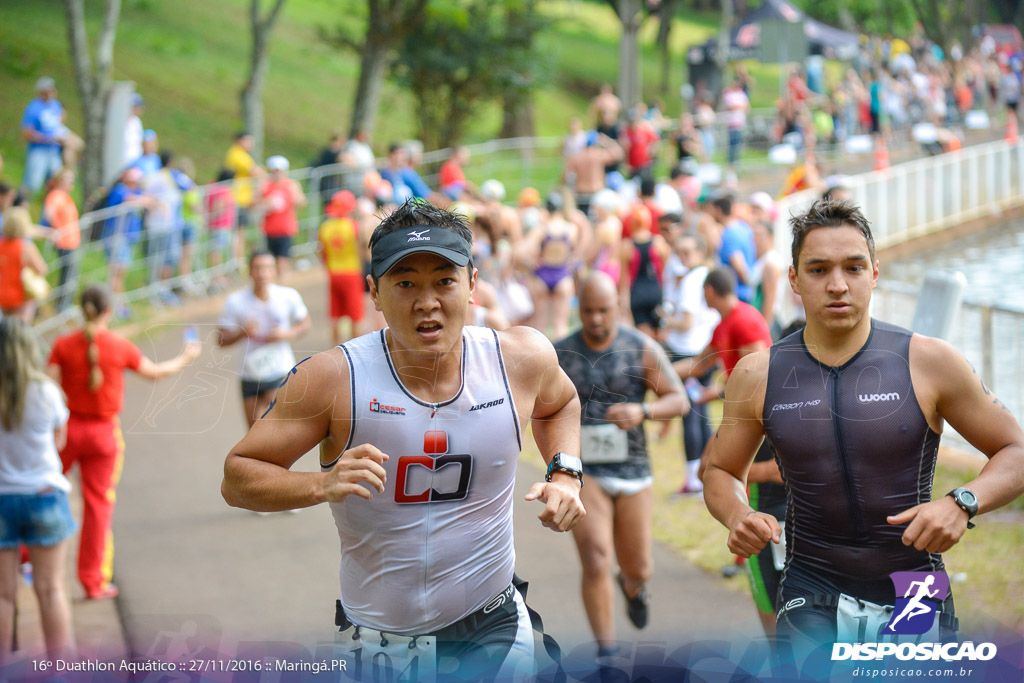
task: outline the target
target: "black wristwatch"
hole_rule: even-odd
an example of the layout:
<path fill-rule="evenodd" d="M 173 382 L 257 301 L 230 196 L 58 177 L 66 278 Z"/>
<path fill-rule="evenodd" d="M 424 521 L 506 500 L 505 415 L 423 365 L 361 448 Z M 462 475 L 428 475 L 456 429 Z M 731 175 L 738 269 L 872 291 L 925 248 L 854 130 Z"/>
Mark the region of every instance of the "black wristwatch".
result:
<path fill-rule="evenodd" d="M 957 505 L 968 514 L 968 520 L 972 519 L 977 513 L 979 508 L 978 499 L 975 493 L 966 487 L 959 487 L 946 494 L 953 498 Z M 974 524 L 969 521 L 968 528 L 974 528 Z"/>
<path fill-rule="evenodd" d="M 582 462 L 580 457 L 560 452 L 555 454 L 548 466 L 544 481 L 550 482 L 554 472 L 565 472 L 577 478 L 582 486 L 583 482 Z"/>

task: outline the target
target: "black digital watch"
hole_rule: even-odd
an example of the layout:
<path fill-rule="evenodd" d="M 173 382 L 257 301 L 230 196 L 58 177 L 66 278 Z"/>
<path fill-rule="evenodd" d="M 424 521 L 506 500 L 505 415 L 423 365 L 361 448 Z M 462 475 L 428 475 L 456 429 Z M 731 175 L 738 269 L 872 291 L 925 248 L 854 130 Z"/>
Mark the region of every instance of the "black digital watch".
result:
<path fill-rule="evenodd" d="M 544 481 L 550 482 L 554 472 L 565 472 L 577 478 L 582 486 L 583 482 L 582 460 L 577 456 L 559 452 L 555 454 L 548 466 Z"/>
<path fill-rule="evenodd" d="M 978 499 L 975 493 L 966 487 L 959 487 L 949 492 L 947 495 L 953 498 L 957 505 L 968 514 L 969 521 L 977 514 L 979 506 Z M 975 525 L 968 521 L 968 528 L 973 528 Z"/>

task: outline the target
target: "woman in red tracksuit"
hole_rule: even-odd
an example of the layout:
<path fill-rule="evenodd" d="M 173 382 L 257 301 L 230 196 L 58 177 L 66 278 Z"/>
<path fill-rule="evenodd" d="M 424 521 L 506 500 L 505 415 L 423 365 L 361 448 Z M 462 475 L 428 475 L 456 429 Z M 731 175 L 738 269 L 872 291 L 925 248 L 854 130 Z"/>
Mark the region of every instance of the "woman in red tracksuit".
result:
<path fill-rule="evenodd" d="M 110 291 L 104 284 L 89 285 L 82 293 L 81 305 L 85 321 L 84 329 L 59 337 L 52 347 L 48 371 L 65 392 L 70 413 L 66 446 L 60 453 L 65 475 L 77 461 L 79 465 L 84 507 L 78 562 L 78 576 L 89 599 L 113 598 L 119 593 L 111 582 L 113 562 L 113 545 L 111 528 L 115 488 L 122 468 L 124 444 L 118 417 L 124 398 L 124 370 L 129 369 L 148 379 L 154 380 L 178 372 L 198 356 L 201 346 L 196 342 L 188 343 L 182 353 L 174 359 L 160 363 L 152 362 L 131 342 L 106 328 L 112 316 Z"/>

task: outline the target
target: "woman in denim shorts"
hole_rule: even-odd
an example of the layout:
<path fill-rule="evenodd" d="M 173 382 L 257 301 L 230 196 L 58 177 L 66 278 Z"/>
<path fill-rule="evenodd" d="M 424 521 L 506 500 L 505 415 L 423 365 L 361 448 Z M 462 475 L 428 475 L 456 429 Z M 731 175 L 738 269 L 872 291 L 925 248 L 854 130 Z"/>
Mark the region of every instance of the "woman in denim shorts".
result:
<path fill-rule="evenodd" d="M 21 321 L 8 317 L 0 320 L 0 665 L 6 662 L 12 644 L 15 603 L 19 574 L 20 546 L 27 546 L 33 569 L 33 586 L 38 602 L 47 651 L 52 656 L 69 655 L 74 651 L 69 607 L 64 587 L 64 568 L 67 540 L 76 530 L 68 502 L 69 481 L 63 476 L 57 448 L 63 444 L 69 414 L 58 386 L 46 376 L 38 343 L 30 329 Z"/>

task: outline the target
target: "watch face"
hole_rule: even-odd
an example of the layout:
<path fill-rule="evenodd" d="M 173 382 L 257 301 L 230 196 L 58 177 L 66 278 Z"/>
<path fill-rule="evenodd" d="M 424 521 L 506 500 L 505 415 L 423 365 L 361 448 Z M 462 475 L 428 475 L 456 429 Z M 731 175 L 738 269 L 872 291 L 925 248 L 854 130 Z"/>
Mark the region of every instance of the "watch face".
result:
<path fill-rule="evenodd" d="M 968 490 L 962 490 L 959 494 L 961 500 L 965 505 L 969 506 L 973 506 L 977 505 L 977 498 L 974 493 Z"/>
<path fill-rule="evenodd" d="M 577 472 L 582 472 L 582 462 L 579 457 L 563 453 L 559 454 L 559 465 Z"/>

